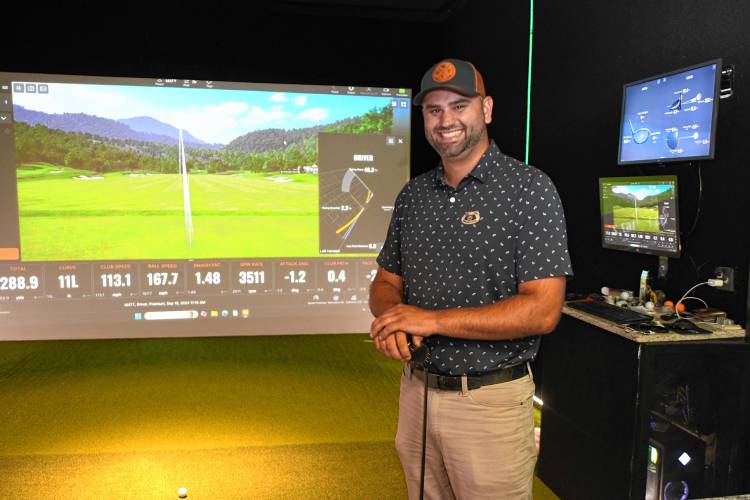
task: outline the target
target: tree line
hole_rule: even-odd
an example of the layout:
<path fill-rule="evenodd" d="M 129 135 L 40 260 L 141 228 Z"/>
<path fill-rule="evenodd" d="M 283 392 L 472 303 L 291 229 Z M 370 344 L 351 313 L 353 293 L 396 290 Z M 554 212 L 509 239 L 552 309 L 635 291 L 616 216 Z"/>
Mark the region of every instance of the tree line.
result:
<path fill-rule="evenodd" d="M 178 173 L 177 141 L 173 146 L 153 142 L 108 138 L 87 133 L 67 132 L 49 128 L 43 125 L 31 125 L 21 122 L 15 122 L 16 165 L 41 162 L 100 173 L 124 171 L 143 171 L 157 173 Z M 317 133 L 386 134 L 392 130 L 393 115 L 390 107 L 370 110 L 362 116 L 337 122 L 328 126 L 314 127 L 313 135 L 305 138 L 293 134 L 294 142 L 278 142 L 279 129 L 270 129 L 271 141 L 260 141 L 263 130 L 247 134 L 263 143 L 262 150 L 251 150 L 251 143 L 235 140 L 226 147 L 219 149 L 203 148 L 185 144 L 188 169 L 216 173 L 233 171 L 270 172 L 296 168 L 317 163 Z"/>

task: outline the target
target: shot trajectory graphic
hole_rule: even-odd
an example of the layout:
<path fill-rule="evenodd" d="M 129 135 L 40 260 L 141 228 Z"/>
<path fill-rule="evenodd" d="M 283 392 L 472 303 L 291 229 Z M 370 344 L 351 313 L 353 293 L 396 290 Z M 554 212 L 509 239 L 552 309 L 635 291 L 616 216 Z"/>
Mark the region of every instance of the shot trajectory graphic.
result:
<path fill-rule="evenodd" d="M 185 230 L 188 247 L 192 247 L 193 239 L 193 228 L 192 215 L 189 186 L 188 173 L 186 165 L 185 150 L 183 138 L 183 132 L 181 128 L 179 131 L 178 146 L 178 150 L 179 174 L 181 178 L 183 191 L 183 206 L 185 222 Z"/>
<path fill-rule="evenodd" d="M 319 172 L 319 237 L 321 254 L 343 254 L 366 251 L 375 254 L 382 248 L 382 241 L 377 240 L 373 235 L 386 234 L 393 209 L 393 204 L 404 182 L 388 174 L 398 165 L 400 146 L 388 144 L 388 136 L 381 134 L 365 134 L 354 137 L 338 134 L 319 134 L 320 157 Z"/>
<path fill-rule="evenodd" d="M 321 204 L 325 208 L 322 212 L 324 227 L 329 236 L 327 240 L 329 245 L 341 250 L 348 241 L 359 223 L 366 219 L 368 207 L 373 199 L 375 193 L 355 170 L 351 168 L 328 172 L 321 174 Z"/>
<path fill-rule="evenodd" d="M 350 169 L 348 169 L 343 176 L 341 184 L 341 193 L 349 193 L 351 201 L 359 208 L 356 214 L 337 229 L 335 234 L 343 234 L 341 239 L 346 240 L 359 219 L 366 209 L 373 195 L 372 191 L 357 174 Z"/>
<path fill-rule="evenodd" d="M 670 217 L 670 208 L 668 204 L 660 204 L 659 216 L 658 216 L 660 227 L 666 227 Z"/>

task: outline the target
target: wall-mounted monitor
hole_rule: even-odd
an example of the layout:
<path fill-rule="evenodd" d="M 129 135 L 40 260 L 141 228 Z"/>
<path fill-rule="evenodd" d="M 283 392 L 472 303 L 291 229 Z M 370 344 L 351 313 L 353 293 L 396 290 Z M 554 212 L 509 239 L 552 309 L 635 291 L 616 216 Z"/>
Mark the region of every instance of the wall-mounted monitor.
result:
<path fill-rule="evenodd" d="M 664 176 L 617 177 L 599 178 L 599 189 L 602 244 L 604 248 L 671 257 L 679 257 L 680 253 L 677 183 L 677 176 L 664 175 Z"/>
<path fill-rule="evenodd" d="M 618 158 L 618 165 L 713 159 L 714 155 L 720 81 L 722 67 L 721 58 L 623 85 L 623 91 Z"/>
<path fill-rule="evenodd" d="M 411 91 L 405 88 L 260 84 L 165 78 L 151 79 L 0 73 L 0 330 L 0 339 L 101 338 L 362 332 L 369 329 L 368 291 L 397 194 L 409 176 Z"/>

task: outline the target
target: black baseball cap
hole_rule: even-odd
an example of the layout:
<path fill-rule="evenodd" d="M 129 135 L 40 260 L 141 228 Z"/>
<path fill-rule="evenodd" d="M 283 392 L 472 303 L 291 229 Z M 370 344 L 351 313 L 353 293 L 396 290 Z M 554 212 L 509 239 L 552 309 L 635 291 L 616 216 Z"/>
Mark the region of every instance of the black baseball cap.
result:
<path fill-rule="evenodd" d="M 473 64 L 469 62 L 457 59 L 444 59 L 431 67 L 425 74 L 422 79 L 420 92 L 414 97 L 413 101 L 415 105 L 421 105 L 422 101 L 426 94 L 434 90 L 441 89 L 451 90 L 465 96 L 471 97 L 480 96 L 485 97 L 485 89 L 482 76 Z"/>

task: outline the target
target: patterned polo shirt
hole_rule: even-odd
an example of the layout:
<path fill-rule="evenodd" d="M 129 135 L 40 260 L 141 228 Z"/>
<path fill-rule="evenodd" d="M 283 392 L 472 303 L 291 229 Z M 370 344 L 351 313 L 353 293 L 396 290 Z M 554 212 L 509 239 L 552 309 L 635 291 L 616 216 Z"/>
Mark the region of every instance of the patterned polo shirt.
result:
<path fill-rule="evenodd" d="M 386 240 L 377 260 L 381 267 L 403 278 L 403 302 L 430 310 L 488 305 L 517 294 L 518 283 L 549 277 L 572 275 L 563 209 L 555 187 L 546 173 L 505 155 L 493 142 L 473 170 L 454 188 L 446 183 L 442 165 L 411 180 L 398 195 Z M 430 371 L 450 375 L 477 374 L 533 359 L 539 348 L 539 335 L 509 340 L 486 341 L 458 339 L 436 334 L 426 339 L 432 353 Z"/>

